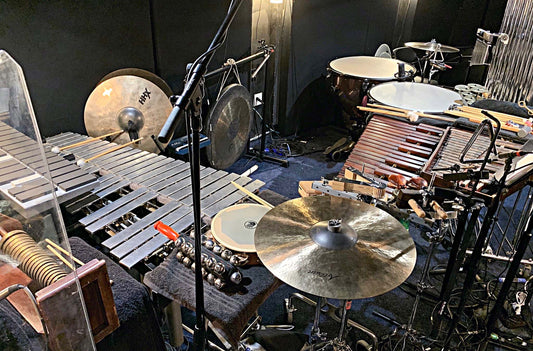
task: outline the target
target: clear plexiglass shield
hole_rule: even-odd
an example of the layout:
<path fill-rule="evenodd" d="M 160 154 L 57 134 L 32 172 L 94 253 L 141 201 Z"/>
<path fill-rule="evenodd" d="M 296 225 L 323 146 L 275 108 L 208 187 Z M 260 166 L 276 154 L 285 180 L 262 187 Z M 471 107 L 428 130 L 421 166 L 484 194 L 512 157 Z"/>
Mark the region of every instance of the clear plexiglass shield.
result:
<path fill-rule="evenodd" d="M 79 283 L 74 271 L 77 266 L 73 261 L 58 203 L 77 196 L 91 188 L 93 181 L 90 175 L 81 184 L 77 181 L 76 166 L 43 146 L 29 94 L 21 68 L 9 54 L 0 49 L 0 292 L 0 324 L 4 326 L 0 332 L 0 344 L 5 341 L 11 346 L 16 345 L 25 350 L 44 349 L 47 342 L 51 350 L 91 350 L 95 349 Z M 54 292 L 43 295 L 47 288 L 53 287 Z M 49 298 L 56 293 L 59 298 Z M 36 307 L 35 296 L 40 307 Z"/>

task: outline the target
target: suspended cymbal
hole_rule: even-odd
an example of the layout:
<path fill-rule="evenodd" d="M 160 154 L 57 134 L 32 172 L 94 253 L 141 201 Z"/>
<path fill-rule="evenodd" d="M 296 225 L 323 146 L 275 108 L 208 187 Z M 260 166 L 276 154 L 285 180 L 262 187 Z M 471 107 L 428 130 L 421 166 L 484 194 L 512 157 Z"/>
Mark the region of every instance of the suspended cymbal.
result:
<path fill-rule="evenodd" d="M 341 299 L 356 299 L 377 296 L 393 289 L 406 280 L 412 271 L 416 262 L 416 252 L 414 243 L 408 232 L 399 221 L 384 211 L 362 202 L 341 198 L 326 196 L 318 196 L 290 200 L 272 209 L 260 220 L 255 233 L 255 246 L 260 260 L 274 275 L 286 283 L 305 292 L 322 297 Z M 333 219 L 340 219 L 342 223 L 329 222 Z"/>
<path fill-rule="evenodd" d="M 171 111 L 172 106 L 166 94 L 156 85 L 150 81 L 140 77 L 128 75 L 123 75 L 110 78 L 100 83 L 93 91 L 86 102 L 84 114 L 84 122 L 89 136 L 97 137 L 119 129 L 134 131 L 134 139 L 143 137 L 143 140 L 134 147 L 151 152 L 159 153 L 159 150 L 151 137 L 153 135 L 157 136 Z M 123 145 L 131 140 L 129 133 L 125 132 L 113 141 Z M 162 145 L 163 149 L 167 145 Z"/>
<path fill-rule="evenodd" d="M 173 94 L 172 90 L 168 84 L 161 78 L 155 74 L 146 70 L 141 69 L 137 68 L 122 68 L 124 69 L 119 69 L 109 73 L 103 77 L 100 81 L 100 83 L 104 81 L 117 76 L 130 75 L 140 77 L 146 79 L 150 81 L 159 87 L 169 97 Z"/>
<path fill-rule="evenodd" d="M 252 107 L 250 94 L 244 86 L 237 84 L 231 84 L 225 88 L 211 110 L 204 132 L 209 138 L 212 143 L 205 148 L 206 156 L 210 166 L 217 169 L 225 169 L 231 166 L 241 156 L 245 149 L 247 144 L 251 128 L 252 114 Z"/>
<path fill-rule="evenodd" d="M 404 45 L 412 48 L 427 51 L 439 51 L 443 53 L 455 53 L 460 51 L 459 49 L 454 47 L 440 44 L 436 42 L 430 41 L 432 42 L 408 42 Z"/>

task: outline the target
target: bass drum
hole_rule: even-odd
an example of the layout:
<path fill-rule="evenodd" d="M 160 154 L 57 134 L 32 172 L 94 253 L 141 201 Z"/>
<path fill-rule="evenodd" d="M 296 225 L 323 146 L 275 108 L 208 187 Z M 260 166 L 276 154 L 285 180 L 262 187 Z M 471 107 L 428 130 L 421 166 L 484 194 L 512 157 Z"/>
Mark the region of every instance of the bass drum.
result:
<path fill-rule="evenodd" d="M 402 61 L 394 59 L 388 58 L 369 56 L 353 56 L 336 59 L 330 62 L 328 69 L 328 79 L 331 86 L 343 108 L 343 111 L 352 119 L 360 117 L 356 107 L 360 105 L 364 96 L 372 86 L 385 82 L 398 80 L 399 63 L 403 63 L 406 76 L 401 80 L 411 80 L 416 71 L 416 68 Z"/>
<path fill-rule="evenodd" d="M 205 149 L 205 157 L 208 163 L 212 168 L 219 169 L 225 169 L 233 165 L 244 152 L 249 139 L 249 135 L 251 130 L 252 114 L 252 104 L 250 94 L 246 88 L 239 84 L 232 84 L 224 88 L 219 98 L 210 110 L 209 115 L 204 125 L 204 129 L 203 133 L 209 138 L 210 144 Z"/>

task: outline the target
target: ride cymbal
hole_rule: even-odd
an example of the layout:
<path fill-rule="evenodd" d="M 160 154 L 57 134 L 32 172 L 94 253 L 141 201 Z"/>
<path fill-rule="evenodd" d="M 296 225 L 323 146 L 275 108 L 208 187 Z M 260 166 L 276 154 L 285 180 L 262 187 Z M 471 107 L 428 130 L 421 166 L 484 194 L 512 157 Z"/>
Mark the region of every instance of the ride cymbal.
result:
<path fill-rule="evenodd" d="M 290 200 L 272 209 L 260 220 L 255 233 L 255 245 L 259 258 L 274 275 L 286 283 L 305 292 L 323 297 L 349 300 L 377 296 L 393 289 L 406 280 L 412 271 L 416 262 L 416 251 L 414 243 L 408 232 L 399 221 L 384 211 L 362 202 L 348 199 L 326 196 L 318 196 Z"/>
<path fill-rule="evenodd" d="M 134 147 L 151 152 L 159 153 L 159 149 L 151 137 L 158 135 L 172 109 L 172 106 L 166 94 L 155 84 L 145 78 L 129 75 L 123 75 L 110 78 L 100 83 L 90 95 L 85 105 L 84 122 L 89 136 L 97 137 L 119 129 L 127 131 L 112 141 L 120 144 L 124 144 L 134 139 L 143 137 L 142 141 Z M 163 144 L 163 148 L 167 145 Z"/>
<path fill-rule="evenodd" d="M 405 46 L 420 50 L 437 52 L 439 51 L 443 53 L 455 53 L 460 51 L 459 49 L 451 46 L 440 44 L 436 42 L 430 41 L 432 42 L 409 42 L 405 43 Z"/>

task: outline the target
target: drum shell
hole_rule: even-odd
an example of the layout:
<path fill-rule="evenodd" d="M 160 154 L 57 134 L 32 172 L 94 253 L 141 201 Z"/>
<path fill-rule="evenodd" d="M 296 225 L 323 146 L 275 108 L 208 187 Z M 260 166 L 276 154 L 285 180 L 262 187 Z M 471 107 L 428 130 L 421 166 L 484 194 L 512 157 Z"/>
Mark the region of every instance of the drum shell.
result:
<path fill-rule="evenodd" d="M 372 87 L 381 83 L 400 80 L 396 77 L 392 76 L 387 79 L 380 78 L 380 80 L 364 77 L 353 76 L 339 72 L 333 69 L 330 62 L 328 69 L 327 82 L 334 94 L 342 106 L 344 112 L 353 117 L 357 118 L 362 117 L 356 107 L 361 105 L 364 97 Z M 412 81 L 413 75 L 406 71 L 406 76 L 401 79 L 403 81 Z"/>
<path fill-rule="evenodd" d="M 328 83 L 342 107 L 344 112 L 355 117 L 361 117 L 356 107 L 361 105 L 363 98 L 367 93 L 369 89 L 378 84 L 385 81 L 370 80 L 367 78 L 355 77 L 339 73 L 328 68 L 329 73 L 328 76 Z M 394 79 L 389 80 L 390 81 L 394 81 Z"/>

